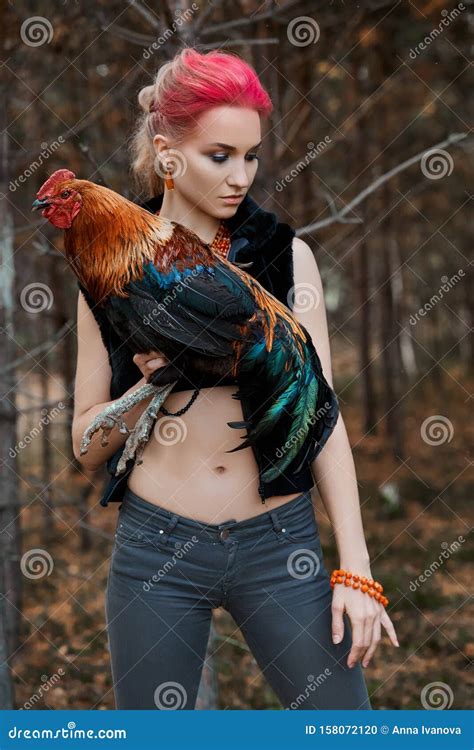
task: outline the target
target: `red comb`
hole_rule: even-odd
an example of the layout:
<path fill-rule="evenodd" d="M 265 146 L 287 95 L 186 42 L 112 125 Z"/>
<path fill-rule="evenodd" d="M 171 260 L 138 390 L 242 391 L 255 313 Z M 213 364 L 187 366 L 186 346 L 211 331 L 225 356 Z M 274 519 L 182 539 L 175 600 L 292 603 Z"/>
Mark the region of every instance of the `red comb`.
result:
<path fill-rule="evenodd" d="M 56 184 L 65 180 L 71 179 L 75 179 L 76 175 L 71 171 L 67 169 L 59 169 L 54 172 L 44 183 L 41 187 L 36 196 L 40 199 L 49 193 L 49 192 Z"/>

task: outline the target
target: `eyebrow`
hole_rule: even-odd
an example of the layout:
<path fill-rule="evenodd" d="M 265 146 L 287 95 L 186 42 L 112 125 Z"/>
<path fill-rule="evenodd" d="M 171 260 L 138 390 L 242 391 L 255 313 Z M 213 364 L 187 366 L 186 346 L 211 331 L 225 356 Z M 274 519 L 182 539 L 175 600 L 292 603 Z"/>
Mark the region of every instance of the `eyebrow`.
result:
<path fill-rule="evenodd" d="M 216 143 L 209 144 L 209 146 L 218 146 L 224 148 L 225 148 L 231 151 L 235 151 L 237 147 L 228 144 L 216 142 Z M 259 142 L 259 143 L 254 146 L 250 147 L 251 149 L 255 149 L 259 147 L 262 143 L 262 141 Z"/>

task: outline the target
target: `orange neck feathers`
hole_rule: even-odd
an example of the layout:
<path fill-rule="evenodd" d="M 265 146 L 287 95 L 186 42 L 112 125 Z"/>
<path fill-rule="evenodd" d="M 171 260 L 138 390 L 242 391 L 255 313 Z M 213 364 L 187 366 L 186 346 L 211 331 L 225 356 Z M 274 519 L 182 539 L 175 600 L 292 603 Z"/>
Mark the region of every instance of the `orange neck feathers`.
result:
<path fill-rule="evenodd" d="M 77 181 L 82 183 L 79 190 L 82 198 L 82 205 L 70 228 L 65 230 L 64 239 L 65 254 L 75 273 L 98 304 L 102 303 L 108 295 L 127 296 L 123 289 L 130 281 L 143 278 L 143 263 L 152 261 L 160 271 L 166 272 L 175 263 L 179 269 L 198 263 L 215 263 L 211 250 L 194 233 L 164 218 L 154 215 L 111 190 L 85 181 Z"/>

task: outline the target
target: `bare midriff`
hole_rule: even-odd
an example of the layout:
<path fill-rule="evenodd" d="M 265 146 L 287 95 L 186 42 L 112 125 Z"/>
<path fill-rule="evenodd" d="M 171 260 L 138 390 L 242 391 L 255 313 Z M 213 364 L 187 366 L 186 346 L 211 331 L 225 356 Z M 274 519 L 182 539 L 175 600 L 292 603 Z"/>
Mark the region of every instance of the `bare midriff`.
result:
<path fill-rule="evenodd" d="M 128 485 L 133 492 L 147 501 L 186 517 L 209 524 L 219 524 L 232 519 L 239 521 L 264 513 L 297 497 L 301 492 L 271 496 L 262 503 L 258 491 L 259 477 L 257 464 L 251 447 L 232 453 L 225 453 L 240 444 L 247 431 L 229 427 L 227 421 L 239 421 L 243 419 L 240 401 L 231 397 L 236 390 L 235 384 L 203 388 L 188 410 L 181 417 L 165 416 L 160 412 L 142 456 L 143 462 L 134 466 L 128 479 Z M 164 404 L 167 410 L 176 412 L 188 403 L 194 391 L 171 393 Z"/>

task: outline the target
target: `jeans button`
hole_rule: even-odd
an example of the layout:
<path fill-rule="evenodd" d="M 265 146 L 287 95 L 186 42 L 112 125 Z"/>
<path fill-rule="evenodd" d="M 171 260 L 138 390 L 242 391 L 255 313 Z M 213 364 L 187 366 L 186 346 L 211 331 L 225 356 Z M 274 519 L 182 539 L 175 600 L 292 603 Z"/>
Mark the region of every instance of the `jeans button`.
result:
<path fill-rule="evenodd" d="M 220 532 L 220 538 L 223 539 L 227 539 L 229 535 L 230 532 L 228 528 L 224 529 Z"/>

